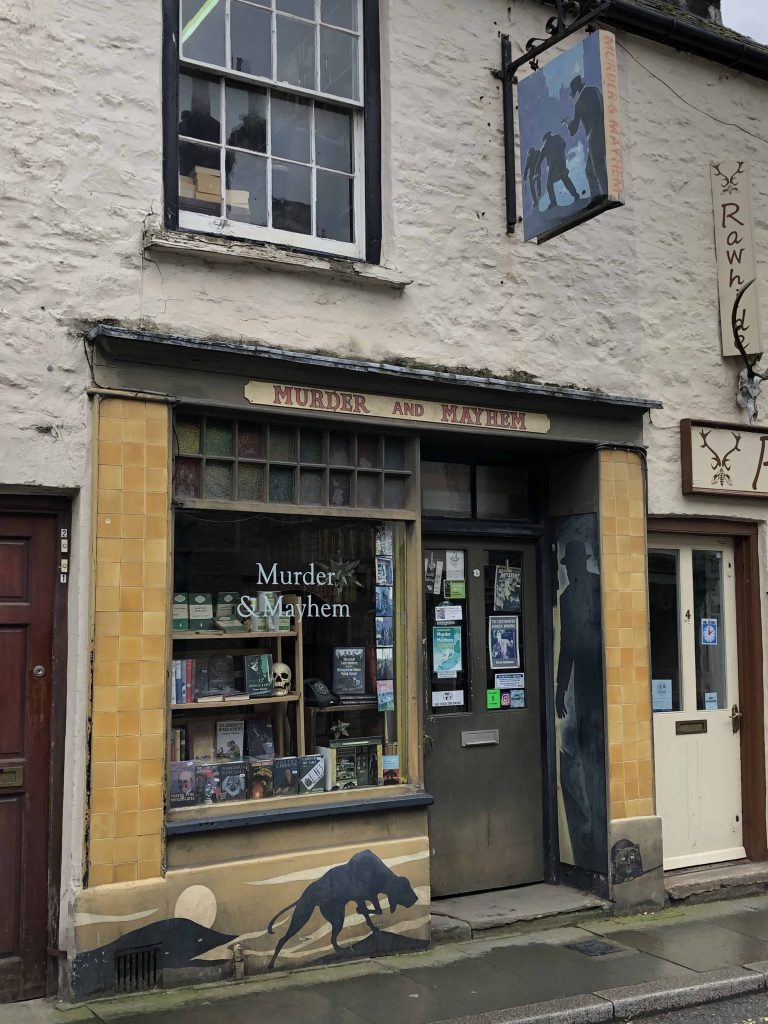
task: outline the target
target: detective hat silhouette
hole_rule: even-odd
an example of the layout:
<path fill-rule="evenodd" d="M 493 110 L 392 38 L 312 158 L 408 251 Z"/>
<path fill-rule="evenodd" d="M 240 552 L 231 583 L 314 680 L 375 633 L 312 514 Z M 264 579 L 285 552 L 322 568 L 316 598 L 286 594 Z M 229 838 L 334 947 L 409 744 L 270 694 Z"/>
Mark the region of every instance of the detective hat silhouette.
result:
<path fill-rule="evenodd" d="M 570 563 L 579 562 L 586 565 L 587 557 L 585 547 L 583 542 L 578 540 L 569 540 L 566 544 L 564 553 L 560 560 L 560 563 L 567 566 Z"/>
<path fill-rule="evenodd" d="M 583 79 L 581 75 L 576 75 L 572 80 L 570 84 L 570 95 L 573 99 L 584 87 Z"/>

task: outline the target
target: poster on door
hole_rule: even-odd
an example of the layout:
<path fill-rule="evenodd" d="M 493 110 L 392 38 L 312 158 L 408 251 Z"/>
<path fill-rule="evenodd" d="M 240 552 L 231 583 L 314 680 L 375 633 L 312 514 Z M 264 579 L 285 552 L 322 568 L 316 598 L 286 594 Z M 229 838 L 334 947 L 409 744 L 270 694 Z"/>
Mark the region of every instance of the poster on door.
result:
<path fill-rule="evenodd" d="M 490 615 L 488 626 L 488 642 L 491 670 L 520 669 L 519 635 L 518 630 L 519 616 Z"/>
<path fill-rule="evenodd" d="M 433 670 L 439 679 L 455 678 L 462 669 L 462 643 L 461 628 L 454 626 L 434 626 L 432 632 L 432 648 Z"/>

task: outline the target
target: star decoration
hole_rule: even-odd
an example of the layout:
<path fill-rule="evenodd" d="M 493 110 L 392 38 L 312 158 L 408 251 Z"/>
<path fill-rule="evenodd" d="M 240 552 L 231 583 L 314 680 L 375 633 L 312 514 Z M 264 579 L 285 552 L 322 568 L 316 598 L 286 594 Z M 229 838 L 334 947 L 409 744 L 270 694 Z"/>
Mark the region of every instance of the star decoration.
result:
<path fill-rule="evenodd" d="M 344 737 L 348 737 L 349 733 L 348 731 L 350 724 L 349 722 L 345 722 L 339 718 L 334 721 L 330 728 L 330 731 L 334 740 L 338 740 Z"/>
<path fill-rule="evenodd" d="M 350 588 L 362 588 L 362 584 L 357 580 L 356 571 L 360 563 L 360 560 L 345 562 L 341 560 L 330 559 L 328 564 L 318 563 L 319 567 L 325 571 L 332 574 L 335 581 L 334 587 L 337 596 L 341 596 L 342 590 Z"/>

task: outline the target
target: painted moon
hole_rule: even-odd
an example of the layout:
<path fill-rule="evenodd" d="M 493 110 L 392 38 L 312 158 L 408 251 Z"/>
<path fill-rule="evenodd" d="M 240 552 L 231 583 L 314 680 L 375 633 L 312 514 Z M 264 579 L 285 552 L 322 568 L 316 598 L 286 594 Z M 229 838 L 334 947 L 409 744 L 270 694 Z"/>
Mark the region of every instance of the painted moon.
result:
<path fill-rule="evenodd" d="M 217 902 L 214 893 L 207 887 L 200 885 L 194 885 L 185 889 L 178 897 L 175 908 L 175 917 L 187 919 L 196 923 L 205 928 L 212 928 L 217 912 Z"/>

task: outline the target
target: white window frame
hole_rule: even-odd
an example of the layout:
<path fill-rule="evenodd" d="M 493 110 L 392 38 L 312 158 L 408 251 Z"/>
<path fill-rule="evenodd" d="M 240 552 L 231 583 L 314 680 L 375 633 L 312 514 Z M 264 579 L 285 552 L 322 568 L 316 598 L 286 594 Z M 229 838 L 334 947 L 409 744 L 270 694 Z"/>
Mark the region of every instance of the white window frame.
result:
<path fill-rule="evenodd" d="M 178 210 L 178 224 L 181 229 L 273 244 L 356 259 L 365 259 L 366 244 L 365 201 L 364 90 L 364 25 L 362 0 L 357 0 L 358 16 L 358 30 L 355 34 L 358 40 L 358 101 L 289 84 L 276 78 L 270 79 L 183 57 L 181 35 L 179 30 L 178 73 L 201 71 L 221 81 L 261 86 L 268 91 L 267 110 L 271 110 L 270 96 L 272 92 L 301 97 L 349 110 L 353 115 L 353 130 L 352 151 L 354 181 L 353 242 L 346 242 L 228 219 L 225 214 L 225 157 L 227 148 L 250 154 L 255 152 L 229 146 L 223 141 L 218 144 L 178 135 L 178 110 L 176 116 L 176 139 L 203 146 L 215 146 L 219 149 L 222 186 L 221 216 Z M 272 68 L 277 71 L 276 48 L 276 31 L 277 17 L 292 18 L 305 24 L 306 20 L 276 10 L 274 0 L 267 0 L 268 6 L 255 0 L 238 0 L 268 11 L 272 14 Z M 311 214 L 314 226 L 316 216 L 316 178 L 314 120 L 314 103 L 311 108 L 310 161 L 311 174 Z M 323 26 L 342 31 L 339 27 L 320 22 L 321 0 L 314 0 L 315 16 L 315 51 L 319 83 L 320 30 Z M 267 181 L 267 210 L 270 220 L 272 215 L 271 133 L 268 114 L 266 155 L 268 164 Z M 225 0 L 225 61 L 228 66 L 231 60 L 230 23 L 231 0 Z M 220 124 L 223 140 L 225 128 L 225 88 L 221 88 Z M 182 1 L 178 0 L 179 26 L 182 26 Z M 319 168 L 334 173 L 332 169 Z"/>

